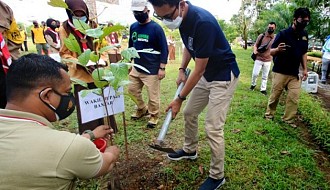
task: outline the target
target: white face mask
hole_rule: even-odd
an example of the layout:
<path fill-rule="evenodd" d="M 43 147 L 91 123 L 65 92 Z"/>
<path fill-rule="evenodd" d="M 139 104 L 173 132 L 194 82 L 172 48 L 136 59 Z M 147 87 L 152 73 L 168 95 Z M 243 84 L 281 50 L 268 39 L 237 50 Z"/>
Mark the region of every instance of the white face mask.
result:
<path fill-rule="evenodd" d="M 177 19 L 175 19 L 171 21 L 170 21 L 163 19 L 162 21 L 164 25 L 170 29 L 174 30 L 175 29 L 179 28 L 181 24 L 183 19 L 181 15 L 180 17 L 180 4 L 179 6 L 179 13 L 178 17 L 175 18 Z"/>
<path fill-rule="evenodd" d="M 86 23 L 87 19 L 87 16 L 78 17 L 74 16 L 71 17 L 74 19 L 76 19 Z"/>

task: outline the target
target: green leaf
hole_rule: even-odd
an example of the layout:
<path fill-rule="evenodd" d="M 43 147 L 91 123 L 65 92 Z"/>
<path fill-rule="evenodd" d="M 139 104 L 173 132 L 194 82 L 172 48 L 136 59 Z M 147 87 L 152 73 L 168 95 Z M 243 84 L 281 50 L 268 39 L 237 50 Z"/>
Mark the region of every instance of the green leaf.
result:
<path fill-rule="evenodd" d="M 70 78 L 70 80 L 74 83 L 78 84 L 86 88 L 88 88 L 88 84 L 85 82 L 79 79 L 75 78 Z"/>
<path fill-rule="evenodd" d="M 125 80 L 121 81 L 117 84 L 120 86 L 125 86 L 131 83 L 132 82 L 128 80 Z"/>
<path fill-rule="evenodd" d="M 79 56 L 82 53 L 81 50 L 81 49 L 78 42 L 77 41 L 74 35 L 70 33 L 69 37 L 65 39 L 64 38 L 64 42 L 66 46 L 70 51 L 78 53 Z"/>
<path fill-rule="evenodd" d="M 86 34 L 86 30 L 90 29 L 90 26 L 86 23 L 77 19 L 74 18 L 73 21 L 73 23 L 76 29 L 80 31 L 81 33 Z"/>
<path fill-rule="evenodd" d="M 95 89 L 89 89 L 85 90 L 82 90 L 81 93 L 81 97 L 83 98 L 87 96 L 88 94 L 93 93 L 93 90 Z"/>
<path fill-rule="evenodd" d="M 96 63 L 96 61 L 97 63 L 100 58 L 100 56 L 95 54 L 94 50 L 90 55 L 90 59 L 91 61 Z"/>
<path fill-rule="evenodd" d="M 104 70 L 106 69 L 102 68 L 99 68 L 95 69 L 92 73 L 92 77 L 96 82 L 96 80 L 101 81 L 103 76 L 104 76 Z"/>
<path fill-rule="evenodd" d="M 140 57 L 135 48 L 133 47 L 126 49 L 121 52 L 121 54 L 124 60 L 128 61 L 126 62 L 131 62 L 131 59 L 134 58 L 140 58 Z"/>
<path fill-rule="evenodd" d="M 128 65 L 127 65 L 124 63 L 112 63 L 110 67 L 111 73 L 112 71 L 113 76 L 115 76 L 115 80 L 109 81 L 111 86 L 115 89 L 117 89 L 121 86 L 119 84 L 123 81 L 127 79 L 128 73 Z"/>
<path fill-rule="evenodd" d="M 97 88 L 103 88 L 109 85 L 110 84 L 106 81 L 95 80 L 94 83 Z"/>
<path fill-rule="evenodd" d="M 108 27 L 108 26 L 103 28 L 103 35 L 99 37 L 102 39 L 104 38 L 113 32 L 118 32 L 116 31 L 124 30 L 125 28 L 124 26 L 120 25 L 113 25 L 115 26 Z"/>
<path fill-rule="evenodd" d="M 137 106 L 138 102 L 135 96 L 129 93 L 125 93 L 124 91 L 124 96 L 128 96 Z"/>
<path fill-rule="evenodd" d="M 47 1 L 48 5 L 55 7 L 63 8 L 68 9 L 68 5 L 62 0 L 50 0 L 48 3 Z"/>
<path fill-rule="evenodd" d="M 102 55 L 102 53 L 111 49 L 117 48 L 114 46 L 106 46 L 102 48 L 99 50 L 100 55 L 101 53 Z"/>
<path fill-rule="evenodd" d="M 85 30 L 87 36 L 89 36 L 95 38 L 99 38 L 103 33 L 103 32 L 100 28 L 97 28 L 93 29 L 89 29 Z"/>
<path fill-rule="evenodd" d="M 92 89 L 92 93 L 102 96 L 102 89 L 100 88 L 95 88 L 97 89 Z"/>
<path fill-rule="evenodd" d="M 102 76 L 102 80 L 103 79 L 109 82 L 109 83 L 114 80 L 115 80 L 115 77 L 109 67 L 108 67 L 104 69 L 104 75 Z"/>
<path fill-rule="evenodd" d="M 86 65 L 88 62 L 90 58 L 91 50 L 89 49 L 85 50 L 87 51 L 83 51 L 85 52 L 81 54 L 78 58 L 78 59 L 81 64 L 79 65 L 82 65 L 86 67 Z"/>

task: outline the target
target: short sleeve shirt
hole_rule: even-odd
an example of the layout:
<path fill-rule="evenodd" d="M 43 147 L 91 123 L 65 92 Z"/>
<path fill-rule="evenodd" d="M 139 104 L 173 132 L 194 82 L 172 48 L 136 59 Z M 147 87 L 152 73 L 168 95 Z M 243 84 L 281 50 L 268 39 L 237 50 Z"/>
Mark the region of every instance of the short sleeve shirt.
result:
<path fill-rule="evenodd" d="M 30 113 L 7 110 L 0 109 L 0 147 L 2 147 L 0 150 L 0 189 L 67 189 L 74 189 L 76 177 L 84 179 L 94 177 L 99 171 L 102 165 L 103 160 L 100 152 L 90 140 L 79 135 L 63 131 L 59 131 L 52 129 L 52 125 L 44 118 Z"/>
<path fill-rule="evenodd" d="M 287 75 L 298 76 L 299 72 L 299 67 L 302 62 L 303 55 L 307 52 L 308 46 L 308 35 L 306 31 L 296 31 L 291 27 L 288 28 L 283 30 L 279 32 L 276 36 L 274 41 L 272 45 L 272 48 L 276 48 L 281 43 L 286 43 L 284 44 L 289 45 L 292 47 L 286 48 L 286 51 L 280 53 L 274 56 L 273 57 L 274 66 L 273 67 L 273 72 L 275 72 Z"/>
<path fill-rule="evenodd" d="M 133 23 L 130 28 L 129 47 L 133 47 L 137 50 L 149 49 L 154 50 L 160 52 L 160 54 L 153 54 L 140 52 L 139 54 L 140 58 L 134 59 L 134 63 L 138 64 L 144 67 L 148 70 L 150 75 L 157 75 L 160 67 L 160 63 L 167 64 L 168 52 L 168 48 L 166 38 L 163 30 L 160 25 L 153 21 L 142 25 L 137 22 Z M 137 71 L 147 74 L 142 70 L 136 67 Z"/>
<path fill-rule="evenodd" d="M 229 44 L 217 21 L 212 14 L 205 10 L 199 7 L 193 5 L 188 1 L 189 7 L 187 14 L 180 27 L 180 32 L 183 42 L 185 46 L 188 50 L 193 59 L 198 58 L 209 58 L 204 75 L 205 79 L 209 82 L 214 81 L 227 81 L 231 80 L 231 71 L 237 78 L 240 72 L 236 60 L 234 53 L 233 53 Z"/>

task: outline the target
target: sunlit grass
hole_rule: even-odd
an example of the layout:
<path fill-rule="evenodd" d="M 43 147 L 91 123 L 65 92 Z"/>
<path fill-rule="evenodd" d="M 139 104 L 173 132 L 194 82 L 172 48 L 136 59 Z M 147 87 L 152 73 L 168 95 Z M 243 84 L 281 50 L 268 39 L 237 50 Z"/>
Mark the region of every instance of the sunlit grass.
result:
<path fill-rule="evenodd" d="M 253 64 L 250 56 L 251 50 L 238 49 L 234 49 L 241 70 L 240 81 L 236 91 L 229 111 L 225 128 L 226 149 L 225 168 L 226 183 L 222 189 L 234 190 L 239 189 L 330 189 L 330 185 L 324 178 L 325 174 L 320 171 L 314 158 L 315 151 L 311 149 L 301 140 L 299 128 L 295 129 L 283 123 L 280 118 L 284 108 L 282 100 L 277 109 L 277 113 L 274 121 L 266 121 L 263 117 L 267 104 L 268 97 L 264 96 L 258 91 L 249 91 Z M 176 87 L 175 81 L 181 61 L 177 60 L 174 64 L 169 64 L 166 69 L 166 77 L 161 83 L 161 115 L 160 124 L 155 130 L 146 129 L 147 117 L 136 121 L 130 120 L 130 115 L 134 112 L 135 106 L 133 101 L 125 98 L 125 114 L 127 122 L 129 149 L 140 149 L 144 151 L 147 147 L 157 136 L 165 115 L 165 109 L 173 98 Z M 208 174 L 210 159 L 210 152 L 203 126 L 205 113 L 204 111 L 199 118 L 199 145 L 198 150 L 199 158 L 195 161 L 164 162 L 162 173 L 167 174 L 177 184 L 174 189 L 180 190 L 197 189 Z M 165 141 L 168 145 L 174 148 L 182 148 L 184 134 L 182 111 L 176 118 L 170 125 Z M 58 126 L 67 126 L 58 128 L 61 130 L 66 129 L 74 132 L 77 130 L 76 115 L 72 114 L 69 118 L 64 121 L 60 122 Z M 124 138 L 122 130 L 122 115 L 120 114 L 116 116 L 120 131 L 115 138 L 115 142 L 124 150 Z M 85 181 L 79 182 L 79 189 L 95 189 L 96 181 L 91 182 Z M 319 103 L 314 103 L 313 99 L 304 98 L 304 100 L 312 103 L 321 110 Z M 98 188 L 105 186 L 100 179 Z M 153 159 L 154 155 L 148 155 L 149 159 Z M 201 175 L 200 166 L 205 171 Z M 271 83 L 269 80 L 268 87 L 269 92 Z M 164 181 L 165 185 L 169 181 Z M 124 158 L 121 162 L 125 162 Z"/>

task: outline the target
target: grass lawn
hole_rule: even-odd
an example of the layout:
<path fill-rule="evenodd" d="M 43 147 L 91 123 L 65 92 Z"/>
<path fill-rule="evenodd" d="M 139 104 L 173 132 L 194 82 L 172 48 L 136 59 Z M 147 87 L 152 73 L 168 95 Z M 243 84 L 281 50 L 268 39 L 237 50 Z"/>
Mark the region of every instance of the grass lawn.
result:
<path fill-rule="evenodd" d="M 266 121 L 263 117 L 266 108 L 268 97 L 261 94 L 257 88 L 254 92 L 249 90 L 253 65 L 250 55 L 251 50 L 244 50 L 240 48 L 234 48 L 241 72 L 239 84 L 236 91 L 229 111 L 225 128 L 226 149 L 225 168 L 226 184 L 221 188 L 230 190 L 249 189 L 330 189 L 329 173 L 322 172 L 317 163 L 315 156 L 319 151 L 312 148 L 301 138 L 302 128 L 293 128 L 283 123 L 280 118 L 284 110 L 284 100 L 280 101 L 274 121 Z M 206 178 L 208 174 L 210 159 L 210 152 L 203 126 L 205 111 L 199 116 L 199 146 L 198 150 L 199 158 L 195 161 L 183 161 L 172 162 L 168 161 L 165 154 L 151 149 L 148 146 L 157 136 L 165 116 L 165 109 L 173 98 L 176 88 L 175 82 L 180 64 L 180 58 L 173 63 L 169 64 L 166 69 L 166 77 L 161 84 L 161 117 L 159 126 L 154 129 L 146 129 L 147 117 L 137 121 L 130 120 L 130 116 L 134 111 L 134 101 L 125 98 L 125 111 L 127 123 L 130 161 L 125 160 L 124 153 L 124 145 L 121 114 L 116 116 L 120 131 L 115 137 L 115 141 L 122 149 L 122 157 L 119 162 L 118 167 L 111 175 L 119 177 L 125 189 L 155 189 L 159 188 L 180 190 L 197 189 Z M 182 113 L 181 111 L 171 124 L 166 137 L 165 143 L 169 146 L 176 149 L 182 147 L 184 131 Z M 108 175 L 104 178 L 93 180 L 79 180 L 78 189 L 106 189 Z M 56 124 L 57 129 L 77 132 L 76 114 L 72 114 L 69 118 Z M 311 98 L 303 99 L 321 109 L 319 102 Z M 325 159 L 324 166 L 330 168 L 329 162 Z M 157 183 L 153 184 L 147 181 L 154 180 L 158 177 Z M 156 163 L 154 167 L 148 167 L 149 162 Z M 130 171 L 121 170 L 123 165 L 128 165 L 124 168 Z M 268 89 L 269 94 L 271 82 L 269 80 Z M 312 107 L 309 113 L 313 114 Z M 194 68 L 192 63 L 189 68 Z M 309 96 L 307 93 L 301 96 Z M 259 76 L 258 87 L 260 82 Z"/>

